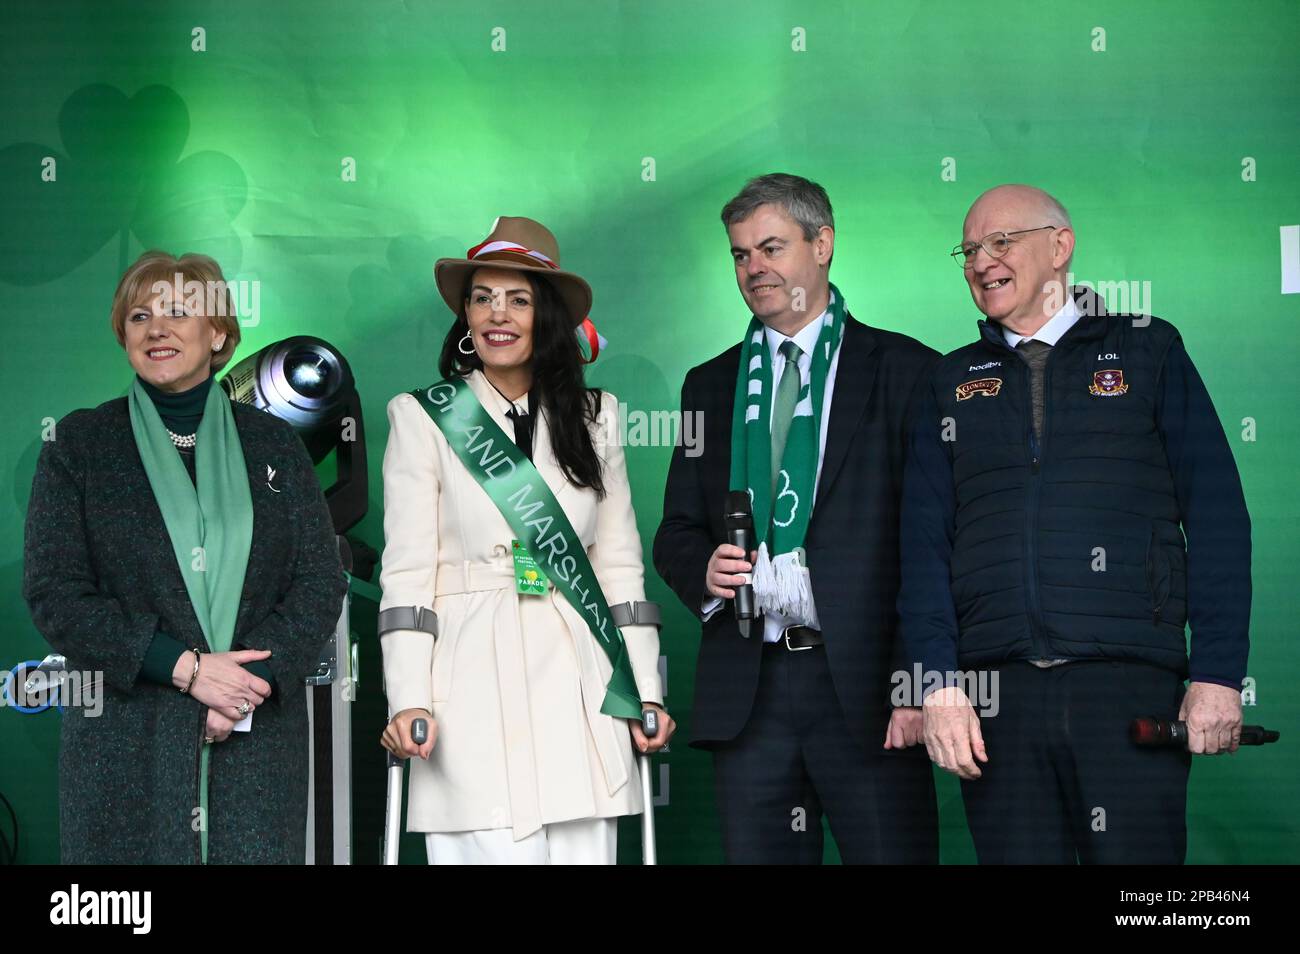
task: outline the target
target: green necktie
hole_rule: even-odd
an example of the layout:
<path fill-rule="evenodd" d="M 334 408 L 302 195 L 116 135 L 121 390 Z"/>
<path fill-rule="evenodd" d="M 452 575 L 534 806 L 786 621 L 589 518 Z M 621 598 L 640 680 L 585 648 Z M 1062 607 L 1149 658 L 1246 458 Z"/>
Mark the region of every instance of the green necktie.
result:
<path fill-rule="evenodd" d="M 793 340 L 786 340 L 778 347 L 786 362 L 777 388 L 771 423 L 771 471 L 774 494 L 782 457 L 801 387 L 801 379 L 798 362 L 803 352 Z"/>

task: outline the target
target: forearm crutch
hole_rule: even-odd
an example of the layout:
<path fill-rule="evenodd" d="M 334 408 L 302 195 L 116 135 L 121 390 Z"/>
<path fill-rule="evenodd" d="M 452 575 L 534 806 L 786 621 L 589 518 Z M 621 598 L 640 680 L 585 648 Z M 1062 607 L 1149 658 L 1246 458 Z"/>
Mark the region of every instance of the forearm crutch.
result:
<path fill-rule="evenodd" d="M 643 865 L 657 865 L 657 857 L 650 752 L 638 754 L 638 762 L 644 807 L 642 816 Z M 657 710 L 645 709 L 642 715 L 642 728 L 647 739 L 654 738 L 658 732 Z"/>
<path fill-rule="evenodd" d="M 383 865 L 398 865 L 402 805 L 403 768 L 406 760 L 388 752 L 387 789 L 383 859 Z M 427 719 L 417 718 L 412 722 L 411 733 L 412 741 L 417 745 L 422 745 L 428 739 L 428 730 Z"/>
<path fill-rule="evenodd" d="M 401 817 L 403 770 L 403 760 L 389 752 L 388 757 L 388 773 L 383 864 L 394 865 L 398 863 Z M 438 633 L 437 616 L 430 608 L 418 606 L 400 606 L 380 610 L 377 631 L 381 640 L 386 633 L 398 630 L 417 630 L 429 634 L 435 641 Z M 421 717 L 412 721 L 411 736 L 416 745 L 421 745 L 428 739 L 428 722 Z M 389 722 L 394 717 L 390 709 Z"/>

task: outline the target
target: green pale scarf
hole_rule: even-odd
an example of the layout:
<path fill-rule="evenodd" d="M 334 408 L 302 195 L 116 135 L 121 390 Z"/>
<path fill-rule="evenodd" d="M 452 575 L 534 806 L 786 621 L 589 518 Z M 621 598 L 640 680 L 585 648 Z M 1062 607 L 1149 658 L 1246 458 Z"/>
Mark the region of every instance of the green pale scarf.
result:
<path fill-rule="evenodd" d="M 228 652 L 232 643 L 252 538 L 253 514 L 248 472 L 226 391 L 215 384 L 210 388 L 196 436 L 195 453 L 196 482 L 192 481 L 153 403 L 137 379 L 129 390 L 128 405 L 134 439 L 162 517 L 193 609 L 211 652 Z M 203 745 L 200 764 L 201 852 L 204 863 L 207 859 L 209 746 Z"/>
<path fill-rule="evenodd" d="M 830 364 L 844 334 L 844 304 L 838 289 L 831 284 L 828 309 L 807 370 L 801 370 L 800 390 L 777 475 L 771 475 L 771 415 L 774 390 L 773 364 L 761 321 L 752 318 L 742 348 L 733 407 L 730 488 L 748 490 L 752 503 L 755 531 L 759 544 L 753 580 L 757 606 L 762 611 L 777 612 L 811 622 L 815 619 L 810 586 L 802 549 L 813 503 L 824 395 Z"/>

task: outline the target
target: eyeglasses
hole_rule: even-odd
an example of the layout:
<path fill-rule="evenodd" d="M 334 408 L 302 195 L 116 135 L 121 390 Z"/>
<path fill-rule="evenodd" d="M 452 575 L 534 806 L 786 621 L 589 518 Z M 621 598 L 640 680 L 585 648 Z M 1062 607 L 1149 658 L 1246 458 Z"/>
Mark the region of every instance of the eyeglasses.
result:
<path fill-rule="evenodd" d="M 1058 228 L 1052 225 L 1008 232 L 1004 231 L 993 232 L 977 241 L 957 245 L 950 254 L 955 262 L 965 269 L 973 268 L 973 259 L 978 249 L 982 248 L 991 258 L 1000 259 L 1007 253 L 1012 244 L 1011 236 L 1044 230 Z"/>

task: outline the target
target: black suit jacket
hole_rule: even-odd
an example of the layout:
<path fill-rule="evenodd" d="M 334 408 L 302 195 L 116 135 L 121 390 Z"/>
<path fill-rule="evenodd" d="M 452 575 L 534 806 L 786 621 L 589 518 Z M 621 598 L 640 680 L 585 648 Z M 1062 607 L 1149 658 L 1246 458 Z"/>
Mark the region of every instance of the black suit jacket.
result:
<path fill-rule="evenodd" d="M 866 326 L 848 315 L 835 381 L 822 468 L 805 545 L 815 599 L 835 688 L 851 733 L 870 751 L 881 748 L 890 710 L 890 673 L 906 665 L 897 635 L 896 601 L 899 585 L 899 510 L 908 415 L 939 354 L 910 337 Z M 665 492 L 664 514 L 653 547 L 654 567 L 692 613 L 701 617 L 708 559 L 725 537 L 722 519 L 730 472 L 732 411 L 740 351 L 740 344 L 689 372 L 682 388 L 682 412 L 703 414 L 702 454 L 692 459 L 681 445 L 674 451 Z M 732 610 L 727 605 L 703 624 L 696 676 L 690 743 L 702 749 L 735 738 L 746 724 L 752 708 L 761 657 L 762 631 L 757 625 L 749 639 L 741 637 Z"/>

